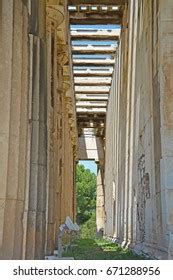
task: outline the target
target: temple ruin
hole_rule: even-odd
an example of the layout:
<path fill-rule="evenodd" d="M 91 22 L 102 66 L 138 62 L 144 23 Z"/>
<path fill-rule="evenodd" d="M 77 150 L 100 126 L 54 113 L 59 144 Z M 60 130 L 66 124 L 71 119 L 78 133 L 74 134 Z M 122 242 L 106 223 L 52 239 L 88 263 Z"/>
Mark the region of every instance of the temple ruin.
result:
<path fill-rule="evenodd" d="M 97 164 L 97 233 L 111 239 L 138 252 L 143 252 L 155 259 L 173 259 L 173 79 L 173 1 L 169 0 L 18 0 L 0 0 L 0 7 L 0 259 L 44 259 L 46 255 L 51 255 L 56 247 L 58 229 L 68 215 L 75 223 L 76 215 L 76 200 L 75 177 L 76 165 L 79 160 L 94 160 Z"/>

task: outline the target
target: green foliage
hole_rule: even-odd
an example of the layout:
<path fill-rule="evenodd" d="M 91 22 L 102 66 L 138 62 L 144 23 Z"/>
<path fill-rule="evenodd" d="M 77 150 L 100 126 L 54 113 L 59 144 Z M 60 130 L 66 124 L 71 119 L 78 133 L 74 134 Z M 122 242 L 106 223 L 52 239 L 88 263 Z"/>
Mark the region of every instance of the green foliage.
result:
<path fill-rule="evenodd" d="M 85 169 L 84 165 L 79 164 L 77 165 L 76 176 L 77 198 L 77 223 L 82 224 L 89 220 L 92 215 L 93 212 L 95 212 L 96 204 L 96 175 L 89 170 L 90 169 Z"/>
<path fill-rule="evenodd" d="M 95 239 L 96 237 L 96 213 L 94 213 L 96 212 L 92 213 L 92 215 L 90 219 L 81 226 L 81 238 L 88 238 Z"/>

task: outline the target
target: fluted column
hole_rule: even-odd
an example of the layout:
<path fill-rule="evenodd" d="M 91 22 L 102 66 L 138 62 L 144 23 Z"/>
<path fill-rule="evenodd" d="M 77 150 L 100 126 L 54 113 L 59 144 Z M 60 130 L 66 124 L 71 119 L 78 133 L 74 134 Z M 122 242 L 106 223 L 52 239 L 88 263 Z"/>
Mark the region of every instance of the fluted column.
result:
<path fill-rule="evenodd" d="M 72 79 L 68 81 L 71 64 L 69 66 L 69 46 L 67 45 L 68 29 L 67 7 L 65 1 L 49 2 L 48 0 L 47 5 L 47 44 L 48 70 L 47 72 L 48 84 L 48 156 L 47 160 L 48 166 L 47 193 L 48 193 L 47 202 L 47 212 L 46 216 L 47 220 L 46 243 L 46 254 L 52 254 L 54 249 L 57 245 L 57 233 L 60 224 L 64 222 L 67 215 L 70 215 L 73 219 L 74 199 L 73 189 L 74 183 L 73 167 L 74 157 L 73 149 L 74 145 L 73 137 L 71 137 L 71 133 L 74 129 L 70 123 L 70 114 L 68 108 L 67 90 L 72 100 L 73 92 L 71 87 Z"/>
<path fill-rule="evenodd" d="M 99 236 L 103 236 L 104 229 L 105 217 L 105 205 L 104 184 L 103 178 L 104 170 L 103 163 L 99 163 L 98 165 L 97 163 L 97 190 L 96 207 L 96 219 L 97 235 Z"/>
<path fill-rule="evenodd" d="M 27 34 L 28 26 L 28 13 L 27 8 L 21 0 L 8 1 L 1 0 L 1 11 L 0 24 L 2 33 L 0 50 L 0 259 L 22 259 L 23 225 L 24 198 L 25 191 L 26 175 L 27 119 L 28 91 L 28 38 Z"/>
<path fill-rule="evenodd" d="M 47 162 L 48 166 L 47 189 L 47 194 L 46 227 L 46 254 L 49 255 L 53 254 L 53 252 L 57 244 L 57 236 L 58 228 L 60 224 L 61 206 L 60 191 L 62 183 L 61 172 L 62 166 L 61 168 L 62 158 L 60 148 L 62 146 L 62 142 L 60 145 L 62 134 L 62 92 L 62 67 L 59 67 L 58 58 L 58 52 L 57 48 L 59 45 L 59 38 L 57 30 L 64 21 L 63 6 L 63 2 L 60 6 L 58 2 L 51 3 L 47 2 L 46 13 L 47 11 L 47 80 L 48 81 L 47 88 L 47 98 L 48 104 L 47 108 L 48 120 L 48 153 Z"/>
<path fill-rule="evenodd" d="M 25 240 L 26 244 L 24 258 L 29 259 L 44 259 L 45 239 L 46 202 L 46 191 L 47 169 L 47 164 L 46 160 L 47 152 L 47 112 L 46 108 L 47 104 L 46 89 L 46 48 L 45 33 L 46 29 L 45 25 L 46 15 L 46 0 L 42 1 L 31 1 L 30 30 L 29 40 L 30 46 L 30 101 L 30 113 L 29 126 L 30 134 L 29 157 L 28 162 L 29 160 L 28 189 L 25 208 L 26 214 L 25 224 L 26 222 L 26 233 Z"/>

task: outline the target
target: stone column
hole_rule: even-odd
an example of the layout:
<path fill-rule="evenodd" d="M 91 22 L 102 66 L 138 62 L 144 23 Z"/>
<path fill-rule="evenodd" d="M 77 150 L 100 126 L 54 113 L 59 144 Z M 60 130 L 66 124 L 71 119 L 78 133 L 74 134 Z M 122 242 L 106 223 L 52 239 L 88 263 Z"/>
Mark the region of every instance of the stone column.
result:
<path fill-rule="evenodd" d="M 135 116 L 136 110 L 134 110 L 135 106 L 135 102 L 136 86 L 135 82 L 136 80 L 136 61 L 137 57 L 136 53 L 137 45 L 138 18 L 138 9 L 139 11 L 138 3 L 133 0 L 130 5 L 129 10 L 130 8 L 129 31 L 129 45 L 132 46 L 127 48 L 130 49 L 128 65 L 130 65 L 130 68 L 128 68 L 128 79 L 127 90 L 130 98 L 128 107 L 129 127 L 127 135 L 127 140 L 129 137 L 129 145 L 126 151 L 128 155 L 128 148 L 130 151 L 128 162 L 128 190 L 127 189 L 128 195 L 128 200 L 127 204 L 128 206 L 125 213 L 125 217 L 127 215 L 127 219 L 125 218 L 126 223 L 126 229 L 124 241 L 127 246 L 132 243 L 133 239 L 133 234 L 134 212 L 135 207 L 133 199 L 134 193 L 134 178 L 137 177 L 137 174 L 134 175 L 135 155 Z M 134 32 L 130 32 L 131 29 Z"/>
<path fill-rule="evenodd" d="M 53 116 L 52 97 L 52 58 L 52 24 L 51 20 L 47 17 L 47 51 L 47 122 L 48 128 L 47 143 L 48 147 L 47 152 L 47 191 L 46 212 L 46 255 L 52 255 L 55 247 L 54 240 L 54 236 L 55 218 L 54 220 L 55 212 L 55 202 L 54 204 L 55 198 L 54 176 L 53 161 L 53 142 L 52 138 L 53 128 L 52 114 Z"/>
<path fill-rule="evenodd" d="M 47 119 L 48 127 L 48 153 L 47 162 L 48 166 L 47 189 L 47 195 L 48 193 L 47 202 L 47 206 L 46 213 L 47 211 L 46 232 L 46 255 L 52 255 L 55 248 L 55 242 L 56 228 L 55 230 L 56 223 L 55 219 L 56 215 L 56 190 L 58 174 L 58 147 L 57 149 L 58 143 L 57 137 L 58 133 L 58 96 L 57 87 L 58 83 L 57 62 L 57 28 L 58 22 L 51 17 L 52 13 L 52 9 L 48 5 L 47 10 L 47 64 L 47 82 L 48 80 L 47 89 L 47 107 L 48 121 Z M 57 18 L 58 16 L 58 9 L 57 12 Z"/>
<path fill-rule="evenodd" d="M 30 116 L 29 123 L 31 136 L 30 147 L 29 169 L 28 188 L 28 202 L 26 206 L 26 245 L 24 258 L 29 259 L 44 259 L 45 241 L 45 231 L 46 209 L 46 188 L 47 166 L 46 162 L 47 146 L 47 127 L 46 90 L 46 49 L 45 34 L 46 28 L 45 24 L 46 14 L 46 0 L 37 2 L 33 1 L 31 3 L 31 9 L 30 36 L 29 34 L 30 42 L 30 102 L 31 100 L 30 108 Z"/>
<path fill-rule="evenodd" d="M 56 238 L 60 221 L 59 222 L 60 214 L 60 191 L 59 193 L 61 182 L 60 183 L 61 171 L 61 155 L 59 147 L 60 146 L 61 130 L 61 99 L 62 77 L 61 72 L 58 67 L 58 47 L 59 41 L 57 29 L 64 20 L 63 10 L 63 6 L 48 3 L 46 8 L 47 14 L 47 63 L 48 61 L 47 76 L 48 83 L 47 92 L 47 98 L 48 104 L 47 108 L 48 118 L 48 155 L 47 162 L 48 166 L 47 189 L 48 196 L 47 199 L 47 215 L 46 246 L 46 254 L 48 255 L 53 254 L 53 250 L 55 249 L 57 241 Z"/>
<path fill-rule="evenodd" d="M 27 131 L 28 73 L 28 38 L 27 34 L 28 26 L 28 13 L 27 6 L 24 5 L 24 1 L 18 0 L 11 1 L 1 0 L 1 5 L 0 28 L 1 28 L 0 65 L 0 259 L 22 259 L 23 226 L 22 222 L 23 218 L 25 186 L 26 181 L 26 153 Z"/>
<path fill-rule="evenodd" d="M 71 115 L 70 110 L 70 104 L 72 97 L 71 97 L 73 93 L 70 80 L 68 80 L 69 76 L 64 74 L 64 67 L 69 67 L 68 63 L 68 52 L 67 45 L 58 45 L 58 77 L 59 75 L 58 84 L 58 94 L 60 97 L 60 102 L 59 106 L 61 106 L 61 116 L 57 116 L 61 119 L 61 139 L 59 139 L 60 143 L 59 157 L 61 160 L 61 177 L 59 181 L 60 185 L 57 188 L 57 194 L 59 198 L 59 205 L 57 205 L 57 209 L 59 209 L 59 213 L 57 213 L 57 222 L 64 223 L 66 216 L 70 216 L 73 220 L 73 183 L 74 185 L 73 176 L 73 163 L 74 159 L 73 150 L 73 143 L 71 134 L 70 115 Z M 73 102 L 72 107 L 75 106 Z"/>
<path fill-rule="evenodd" d="M 103 236 L 104 228 L 105 219 L 104 198 L 104 188 L 103 175 L 104 171 L 103 164 L 99 163 L 101 164 L 97 164 L 97 190 L 96 207 L 96 219 L 97 235 L 99 236 Z"/>

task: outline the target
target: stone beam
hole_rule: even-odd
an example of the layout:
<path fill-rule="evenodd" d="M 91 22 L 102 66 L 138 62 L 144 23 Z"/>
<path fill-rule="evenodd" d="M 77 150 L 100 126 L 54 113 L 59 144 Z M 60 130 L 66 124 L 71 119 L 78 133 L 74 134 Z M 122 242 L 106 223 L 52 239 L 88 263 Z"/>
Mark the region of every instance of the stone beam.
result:
<path fill-rule="evenodd" d="M 111 77 L 107 78 L 101 77 L 103 78 L 97 77 L 96 78 L 90 77 L 91 78 L 83 77 L 76 77 L 74 80 L 75 87 L 76 86 L 98 86 L 98 84 L 104 86 L 111 86 Z"/>
<path fill-rule="evenodd" d="M 76 72 L 72 73 L 74 74 L 74 77 L 94 77 L 98 76 L 103 77 L 107 77 L 107 76 L 111 77 L 113 72 L 108 72 L 104 71 L 96 72 L 97 71 L 87 72 L 82 71 L 80 72 Z"/>
<path fill-rule="evenodd" d="M 94 11 L 86 12 L 86 13 L 82 11 L 82 12 L 75 11 L 71 12 L 70 13 L 70 19 L 81 18 L 86 19 L 93 18 L 98 19 L 104 16 L 106 18 L 112 19 L 116 17 L 117 18 L 123 17 L 122 16 L 122 11 L 120 10 L 114 10 L 116 11 L 112 10 L 110 11 L 108 10 L 102 10 L 98 11 Z"/>
<path fill-rule="evenodd" d="M 122 20 L 121 17 L 117 16 L 119 17 L 114 17 L 106 18 L 102 16 L 102 18 L 75 18 L 71 17 L 70 20 L 70 24 L 77 25 L 81 24 L 82 22 L 82 25 L 97 25 L 102 24 L 106 25 L 113 24 L 121 24 Z"/>
<path fill-rule="evenodd" d="M 88 129 L 85 128 L 83 131 L 82 135 L 79 137 L 79 141 L 78 158 L 81 159 L 94 159 L 95 161 L 99 161 L 99 160 L 104 158 L 104 152 L 102 144 L 102 140 L 98 137 L 95 136 L 95 129 L 92 128 Z"/>
<path fill-rule="evenodd" d="M 77 112 L 77 121 L 85 121 L 89 120 L 96 121 L 100 121 L 105 120 L 106 116 L 105 112 L 86 112 L 88 113 L 84 112 Z"/>
<path fill-rule="evenodd" d="M 85 108 L 78 108 L 76 109 L 77 113 L 85 113 L 89 114 L 92 113 L 90 114 L 102 113 L 106 113 L 106 108 L 93 108 L 95 109 L 91 108 L 90 109 L 88 108 L 89 109 Z"/>
<path fill-rule="evenodd" d="M 107 91 L 102 91 L 104 92 L 98 91 L 93 91 L 95 92 L 89 91 L 85 90 L 87 91 L 79 91 L 75 93 L 76 95 L 76 93 L 79 94 L 88 94 L 89 96 L 89 94 L 93 95 L 93 93 L 96 94 L 100 95 L 103 94 L 104 95 L 110 93 Z"/>
<path fill-rule="evenodd" d="M 93 34 L 89 32 L 84 33 L 86 34 L 83 33 L 79 34 L 80 33 L 73 35 L 71 33 L 71 37 L 72 41 L 85 40 L 103 40 L 101 41 L 113 40 L 118 41 L 119 39 L 119 35 L 115 36 L 117 35 L 105 34 L 101 35 L 97 34 Z"/>
<path fill-rule="evenodd" d="M 82 30 L 72 30 L 71 33 L 72 40 L 89 39 L 93 39 L 110 40 L 119 40 L 120 31 L 119 29 L 115 29 L 115 30 Z"/>
<path fill-rule="evenodd" d="M 75 86 L 75 92 L 78 93 L 83 93 L 87 94 L 91 93 L 92 94 L 98 93 L 102 94 L 109 93 L 110 89 L 110 87 L 108 86 L 85 86 L 87 87 L 81 86 Z"/>
<path fill-rule="evenodd" d="M 84 46 L 80 45 L 82 46 L 72 46 L 72 50 L 73 54 L 114 54 L 116 51 L 116 47 L 112 46 L 113 45 L 107 46 L 98 46 L 90 45 Z"/>
<path fill-rule="evenodd" d="M 98 122 L 103 121 L 103 122 L 105 121 L 105 117 L 106 117 L 105 113 L 100 116 L 95 116 L 91 114 L 89 114 L 85 116 L 86 113 L 82 114 L 78 115 L 80 114 L 78 114 L 77 122 L 79 123 L 84 122 L 90 122 L 88 121 Z"/>
<path fill-rule="evenodd" d="M 82 66 L 113 66 L 115 63 L 115 59 L 73 59 L 73 65 Z"/>
<path fill-rule="evenodd" d="M 79 101 L 79 100 L 82 101 L 97 101 L 95 102 L 100 101 L 108 101 L 108 95 L 104 96 L 98 96 L 97 98 L 97 95 L 91 95 L 91 94 L 87 96 L 88 95 L 80 94 L 76 94 L 76 100 Z"/>
<path fill-rule="evenodd" d="M 126 0 L 68 0 L 68 5 L 94 5 L 92 6 L 97 5 L 107 5 L 105 6 L 112 5 L 114 6 L 119 5 L 126 5 L 124 4 L 128 1 Z"/>
<path fill-rule="evenodd" d="M 90 101 L 78 101 L 77 103 L 76 101 L 76 106 L 80 108 L 86 107 L 99 108 L 106 108 L 107 106 L 107 102 L 99 101 L 93 103 L 92 101 L 88 102 Z"/>
<path fill-rule="evenodd" d="M 86 78 L 88 77 L 75 77 L 74 80 L 75 83 L 79 83 L 83 84 L 88 83 L 97 84 L 97 85 L 103 82 L 103 83 L 110 84 L 112 79 L 109 77 L 105 77 L 103 78 L 99 77 L 95 76 L 97 77 Z"/>
<path fill-rule="evenodd" d="M 77 86 L 95 86 L 93 85 L 97 86 L 98 85 L 97 81 L 96 83 L 89 82 L 83 83 L 78 82 L 80 83 L 74 83 L 76 87 Z M 103 81 L 103 82 L 98 83 L 103 86 L 107 86 L 107 85 L 111 86 L 111 82 L 107 82 L 107 83 Z"/>
<path fill-rule="evenodd" d="M 88 82 L 90 83 L 75 83 L 75 86 L 98 86 L 98 83 L 92 83 Z M 111 86 L 111 83 L 106 83 L 102 82 L 104 83 L 99 83 L 99 85 L 106 86 L 108 85 Z"/>
<path fill-rule="evenodd" d="M 98 128 L 99 129 L 101 125 L 100 122 L 94 122 L 86 121 L 84 122 L 78 122 L 78 127 L 81 128 Z M 106 127 L 105 126 L 103 121 L 103 125 L 102 128 Z"/>

